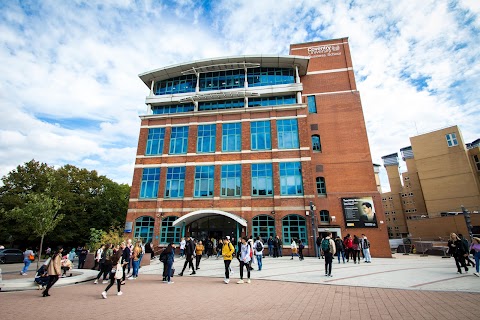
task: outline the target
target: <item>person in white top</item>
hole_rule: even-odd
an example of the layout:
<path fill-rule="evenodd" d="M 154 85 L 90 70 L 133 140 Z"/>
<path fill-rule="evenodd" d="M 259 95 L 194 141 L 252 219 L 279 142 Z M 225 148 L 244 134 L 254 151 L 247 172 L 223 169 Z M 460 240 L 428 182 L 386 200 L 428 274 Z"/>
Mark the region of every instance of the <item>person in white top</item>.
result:
<path fill-rule="evenodd" d="M 298 254 L 298 249 L 297 245 L 294 238 L 293 240 L 292 238 L 291 249 L 291 260 L 293 260 L 295 254 L 298 258 L 299 255 Z"/>
<path fill-rule="evenodd" d="M 250 276 L 250 271 L 249 264 L 251 260 L 250 254 L 251 250 L 250 246 L 247 242 L 247 237 L 243 237 L 241 241 L 241 246 L 240 267 L 240 280 L 236 283 L 238 284 L 242 284 L 244 283 L 243 278 L 243 267 L 246 266 L 247 272 L 247 283 L 251 283 Z"/>
<path fill-rule="evenodd" d="M 258 271 L 261 271 L 263 266 L 262 261 L 264 245 L 262 242 L 260 237 L 257 237 L 257 238 L 254 244 L 253 245 L 255 256 L 257 260 L 258 267 Z"/>
<path fill-rule="evenodd" d="M 103 244 L 96 252 L 95 259 L 95 263 L 93 268 L 91 269 L 93 270 L 97 270 L 102 256 L 103 250 L 105 246 Z"/>
<path fill-rule="evenodd" d="M 186 244 L 185 238 L 183 237 L 181 238 L 180 247 L 180 258 L 184 257 L 184 253 Z"/>

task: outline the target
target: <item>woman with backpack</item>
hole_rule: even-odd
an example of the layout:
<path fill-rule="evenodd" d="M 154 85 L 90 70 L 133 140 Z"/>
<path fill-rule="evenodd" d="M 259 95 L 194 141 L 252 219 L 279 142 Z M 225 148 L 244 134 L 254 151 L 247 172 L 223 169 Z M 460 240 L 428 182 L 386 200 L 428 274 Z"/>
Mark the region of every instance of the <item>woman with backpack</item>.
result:
<path fill-rule="evenodd" d="M 342 239 L 338 236 L 337 236 L 334 242 L 335 242 L 335 246 L 339 265 L 341 262 L 341 258 L 343 259 L 343 263 L 345 263 L 345 251 Z"/>
<path fill-rule="evenodd" d="M 249 264 L 251 260 L 251 250 L 250 246 L 247 242 L 247 237 L 243 237 L 241 240 L 240 252 L 239 256 L 240 262 L 240 280 L 236 283 L 238 284 L 242 284 L 244 283 L 243 276 L 243 267 L 245 266 L 247 270 L 247 283 L 251 283 L 250 276 L 250 271 Z"/>
<path fill-rule="evenodd" d="M 257 236 L 257 238 L 253 246 L 255 249 L 255 256 L 257 260 L 258 270 L 259 271 L 263 270 L 262 269 L 263 264 L 262 263 L 263 252 L 264 246 L 259 236 Z"/>

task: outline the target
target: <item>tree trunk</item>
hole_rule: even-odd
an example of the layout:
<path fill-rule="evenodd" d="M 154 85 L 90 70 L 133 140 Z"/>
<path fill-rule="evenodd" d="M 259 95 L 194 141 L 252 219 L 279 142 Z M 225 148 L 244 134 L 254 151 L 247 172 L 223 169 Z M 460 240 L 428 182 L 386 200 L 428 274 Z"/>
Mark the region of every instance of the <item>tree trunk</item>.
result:
<path fill-rule="evenodd" d="M 43 246 L 44 235 L 42 235 L 41 240 L 39 251 L 39 252 L 37 260 L 37 265 L 36 270 L 40 269 L 39 268 L 39 262 L 42 254 Z"/>

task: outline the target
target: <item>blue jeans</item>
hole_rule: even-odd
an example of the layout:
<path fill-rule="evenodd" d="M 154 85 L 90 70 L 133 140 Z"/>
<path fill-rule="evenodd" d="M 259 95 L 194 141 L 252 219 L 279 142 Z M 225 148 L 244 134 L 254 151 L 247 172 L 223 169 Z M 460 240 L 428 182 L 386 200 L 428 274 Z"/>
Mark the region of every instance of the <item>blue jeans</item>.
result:
<path fill-rule="evenodd" d="M 262 270 L 262 255 L 260 254 L 261 255 L 256 255 L 258 267 L 258 270 Z"/>
<path fill-rule="evenodd" d="M 338 254 L 338 260 L 339 264 L 341 261 L 340 261 L 341 259 L 340 258 L 342 257 L 344 264 L 345 262 L 345 252 L 343 251 L 339 251 Z"/>
<path fill-rule="evenodd" d="M 282 253 L 282 247 L 283 246 L 279 245 L 279 250 L 278 248 L 279 254 L 279 256 L 282 257 L 283 256 Z"/>
<path fill-rule="evenodd" d="M 138 272 L 140 264 L 140 260 L 136 260 L 138 261 L 133 261 L 132 264 L 133 268 L 132 277 L 138 277 Z"/>
<path fill-rule="evenodd" d="M 167 266 L 166 271 L 166 279 L 169 283 L 171 281 L 170 277 L 173 264 L 173 261 L 167 261 L 166 266 Z"/>
<path fill-rule="evenodd" d="M 273 256 L 273 245 L 268 245 L 269 255 L 269 256 Z"/>
<path fill-rule="evenodd" d="M 480 258 L 480 251 L 478 252 L 476 252 L 474 256 L 476 267 L 475 265 L 476 269 L 477 274 L 478 273 L 480 272 L 479 270 L 480 266 L 479 268 Z"/>
<path fill-rule="evenodd" d="M 22 273 L 26 273 L 27 272 L 29 267 L 31 263 L 30 259 L 26 258 L 25 258 L 23 262 L 24 262 L 24 266 L 22 270 Z"/>

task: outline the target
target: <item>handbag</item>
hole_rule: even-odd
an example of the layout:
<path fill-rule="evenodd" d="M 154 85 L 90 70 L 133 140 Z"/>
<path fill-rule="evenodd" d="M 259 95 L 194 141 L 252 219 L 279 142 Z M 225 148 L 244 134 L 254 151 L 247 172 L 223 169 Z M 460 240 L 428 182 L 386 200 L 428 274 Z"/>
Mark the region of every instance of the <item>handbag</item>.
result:
<path fill-rule="evenodd" d="M 29 254 L 28 258 L 30 261 L 34 261 L 35 260 L 35 256 L 33 254 Z"/>
<path fill-rule="evenodd" d="M 122 279 L 123 277 L 123 269 L 121 264 L 119 262 L 116 267 L 115 275 L 115 279 Z"/>

